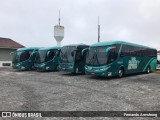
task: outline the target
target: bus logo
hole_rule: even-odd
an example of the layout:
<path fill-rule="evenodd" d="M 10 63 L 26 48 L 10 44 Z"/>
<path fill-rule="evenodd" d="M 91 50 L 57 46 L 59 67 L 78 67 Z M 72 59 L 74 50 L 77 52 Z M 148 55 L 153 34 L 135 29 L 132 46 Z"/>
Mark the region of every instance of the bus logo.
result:
<path fill-rule="evenodd" d="M 11 117 L 11 112 L 2 112 L 2 117 Z"/>
<path fill-rule="evenodd" d="M 130 61 L 129 59 L 128 68 L 128 70 L 137 69 L 138 65 L 140 61 L 136 60 L 136 57 L 132 57 Z"/>

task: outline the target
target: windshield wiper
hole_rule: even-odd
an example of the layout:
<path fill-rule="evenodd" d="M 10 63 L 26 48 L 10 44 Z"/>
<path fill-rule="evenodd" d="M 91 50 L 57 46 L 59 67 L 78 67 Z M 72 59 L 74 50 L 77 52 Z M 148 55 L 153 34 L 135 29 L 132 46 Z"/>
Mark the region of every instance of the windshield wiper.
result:
<path fill-rule="evenodd" d="M 100 65 L 99 62 L 99 60 L 96 52 L 95 51 L 95 55 L 97 62 L 97 64 Z"/>
<path fill-rule="evenodd" d="M 96 51 L 95 51 L 92 58 L 90 60 L 88 64 L 91 65 L 94 65 L 96 59 L 98 66 L 99 64 L 99 62 L 98 57 Z M 91 63 L 92 63 L 93 64 L 91 64 Z"/>
<path fill-rule="evenodd" d="M 88 65 L 93 65 L 90 63 L 92 63 L 94 59 L 95 53 L 94 53 L 92 57 L 90 59 L 88 63 Z"/>
<path fill-rule="evenodd" d="M 66 61 L 64 60 L 65 58 L 67 63 L 68 61 L 69 63 L 67 55 L 64 55 L 62 51 L 59 52 L 62 53 L 62 61 Z"/>

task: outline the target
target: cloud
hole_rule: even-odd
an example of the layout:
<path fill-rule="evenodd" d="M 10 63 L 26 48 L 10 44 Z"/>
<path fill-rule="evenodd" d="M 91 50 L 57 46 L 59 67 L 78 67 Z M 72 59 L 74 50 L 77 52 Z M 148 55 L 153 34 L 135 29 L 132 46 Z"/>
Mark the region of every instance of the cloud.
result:
<path fill-rule="evenodd" d="M 160 32 L 160 1 L 158 0 L 95 0 L 34 0 L 6 0 L 4 1 L 0 0 L 1 4 L 0 11 L 1 20 L 0 18 L 0 36 L 9 38 L 13 39 L 22 44 L 26 46 L 53 46 L 57 44 L 53 36 L 53 29 L 54 25 L 58 24 L 58 11 L 61 10 L 61 23 L 65 28 L 65 36 L 62 42 L 62 45 L 65 45 L 73 43 L 79 43 L 92 44 L 97 42 L 97 22 L 98 16 L 100 17 L 101 33 L 101 41 L 114 40 L 122 40 L 126 41 L 145 45 L 153 47 L 160 49 L 159 30 Z"/>

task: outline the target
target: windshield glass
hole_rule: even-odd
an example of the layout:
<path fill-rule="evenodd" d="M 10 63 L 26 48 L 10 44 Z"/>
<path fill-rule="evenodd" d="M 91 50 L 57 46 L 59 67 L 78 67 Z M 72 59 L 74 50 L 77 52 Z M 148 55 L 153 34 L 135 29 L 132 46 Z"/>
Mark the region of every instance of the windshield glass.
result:
<path fill-rule="evenodd" d="M 76 50 L 76 46 L 66 46 L 61 48 L 60 57 L 60 61 L 66 63 L 70 63 L 74 61 L 74 58 L 75 52 L 73 52 L 73 56 L 71 55 L 72 53 L 72 51 Z"/>
<path fill-rule="evenodd" d="M 157 54 L 157 59 L 159 62 L 160 64 L 160 54 Z"/>
<path fill-rule="evenodd" d="M 13 63 L 21 62 L 26 60 L 29 59 L 32 52 L 33 51 L 27 50 L 29 51 L 18 51 L 14 54 L 13 58 L 12 62 L 13 60 Z"/>
<path fill-rule="evenodd" d="M 36 62 L 35 60 L 36 63 L 40 63 L 49 61 L 53 59 L 55 55 L 58 50 L 39 50 L 37 55 L 36 56 Z"/>
<path fill-rule="evenodd" d="M 102 65 L 106 65 L 107 64 L 107 60 L 106 51 L 107 46 L 103 47 L 92 47 L 90 48 L 86 58 L 86 64 L 88 65 L 97 66 Z"/>
<path fill-rule="evenodd" d="M 118 56 L 118 53 L 120 48 L 120 44 L 113 44 L 115 45 L 111 45 L 99 47 L 91 47 L 88 52 L 86 58 L 86 65 L 95 66 L 107 65 L 108 64 L 116 60 Z M 110 47 L 111 48 L 108 53 L 106 53 L 106 49 Z"/>

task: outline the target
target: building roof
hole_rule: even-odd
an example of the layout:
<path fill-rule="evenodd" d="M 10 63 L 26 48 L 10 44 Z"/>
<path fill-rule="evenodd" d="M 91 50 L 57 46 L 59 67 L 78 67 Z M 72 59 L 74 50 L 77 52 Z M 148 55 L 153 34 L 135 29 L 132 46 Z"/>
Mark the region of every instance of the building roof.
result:
<path fill-rule="evenodd" d="M 38 50 L 42 47 L 27 47 L 25 48 L 20 48 L 16 51 L 21 51 L 34 50 Z"/>
<path fill-rule="evenodd" d="M 11 39 L 7 38 L 1 38 L 0 36 L 0 48 L 9 48 L 14 49 L 23 48 L 24 46 L 16 42 Z"/>

